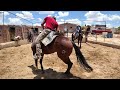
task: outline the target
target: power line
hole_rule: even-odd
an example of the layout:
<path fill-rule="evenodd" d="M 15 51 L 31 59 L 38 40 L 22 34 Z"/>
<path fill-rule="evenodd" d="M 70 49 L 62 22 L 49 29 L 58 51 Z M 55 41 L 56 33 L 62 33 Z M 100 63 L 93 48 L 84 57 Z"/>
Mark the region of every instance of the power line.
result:
<path fill-rule="evenodd" d="M 15 14 L 9 11 L 5 11 L 13 15 L 15 15 L 15 16 L 27 21 L 31 23 L 32 23 L 33 26 L 33 22 L 30 21 L 19 16 L 18 16 Z"/>

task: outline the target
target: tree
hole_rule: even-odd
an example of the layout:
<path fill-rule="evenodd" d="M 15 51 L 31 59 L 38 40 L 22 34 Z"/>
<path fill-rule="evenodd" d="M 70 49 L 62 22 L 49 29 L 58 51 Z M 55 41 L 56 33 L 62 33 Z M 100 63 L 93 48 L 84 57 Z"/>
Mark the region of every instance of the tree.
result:
<path fill-rule="evenodd" d="M 120 26 L 119 25 L 118 30 L 120 30 Z"/>

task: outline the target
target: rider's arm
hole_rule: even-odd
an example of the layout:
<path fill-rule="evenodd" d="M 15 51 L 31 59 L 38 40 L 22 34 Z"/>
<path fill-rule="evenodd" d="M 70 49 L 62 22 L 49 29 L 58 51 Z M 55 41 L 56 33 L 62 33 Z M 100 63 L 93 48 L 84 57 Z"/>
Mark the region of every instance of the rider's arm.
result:
<path fill-rule="evenodd" d="M 42 28 L 44 29 L 45 20 L 43 20 L 43 22 L 41 24 Z"/>
<path fill-rule="evenodd" d="M 58 25 L 56 28 L 56 31 L 60 32 L 58 31 L 60 31 Z"/>

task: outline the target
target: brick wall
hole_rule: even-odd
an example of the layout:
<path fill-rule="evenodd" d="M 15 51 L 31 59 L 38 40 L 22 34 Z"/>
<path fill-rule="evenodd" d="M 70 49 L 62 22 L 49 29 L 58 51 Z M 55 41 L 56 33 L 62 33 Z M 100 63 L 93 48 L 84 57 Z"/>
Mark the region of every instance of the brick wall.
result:
<path fill-rule="evenodd" d="M 18 35 L 22 37 L 22 39 L 26 39 L 27 37 L 27 33 L 30 29 L 32 27 L 28 26 L 24 26 L 24 27 L 18 25 L 14 26 L 16 25 L 4 25 L 4 28 L 3 25 L 0 25 L 0 43 L 8 42 L 11 41 L 10 38 L 10 32 L 9 31 L 10 27 L 15 27 L 15 36 L 19 36 Z"/>

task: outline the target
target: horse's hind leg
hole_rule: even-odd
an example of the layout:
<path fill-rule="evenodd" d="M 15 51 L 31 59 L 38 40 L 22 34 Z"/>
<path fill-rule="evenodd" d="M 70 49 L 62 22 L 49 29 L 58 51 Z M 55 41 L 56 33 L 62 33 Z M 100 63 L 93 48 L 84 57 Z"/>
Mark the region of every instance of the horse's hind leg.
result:
<path fill-rule="evenodd" d="M 31 48 L 33 53 L 33 57 L 35 61 L 35 65 L 37 71 L 38 68 L 38 59 L 36 55 L 36 47 L 34 43 L 32 43 Z"/>
<path fill-rule="evenodd" d="M 35 62 L 36 70 L 38 70 L 38 59 L 35 59 Z"/>
<path fill-rule="evenodd" d="M 68 65 L 68 67 L 66 71 L 65 74 L 70 74 L 70 70 L 73 64 L 70 60 L 69 56 L 66 60 L 67 61 L 63 61 Z"/>
<path fill-rule="evenodd" d="M 40 63 L 42 72 L 44 73 L 44 71 L 42 63 L 44 55 L 43 53 L 41 54 Z"/>

